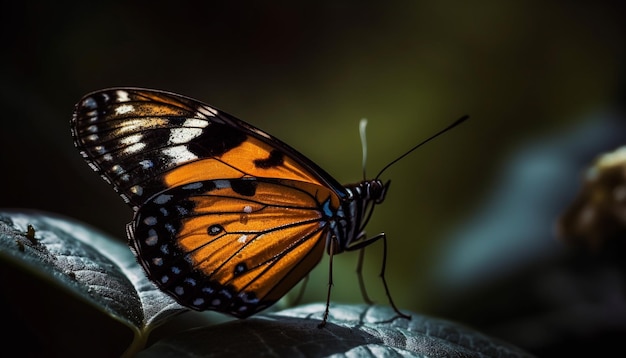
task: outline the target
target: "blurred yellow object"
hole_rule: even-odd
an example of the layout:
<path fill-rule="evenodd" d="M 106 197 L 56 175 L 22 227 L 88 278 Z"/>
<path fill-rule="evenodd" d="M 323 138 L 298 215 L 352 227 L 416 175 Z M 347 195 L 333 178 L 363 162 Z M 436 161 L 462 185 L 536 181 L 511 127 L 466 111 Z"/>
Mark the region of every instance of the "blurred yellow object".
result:
<path fill-rule="evenodd" d="M 573 202 L 558 220 L 557 229 L 558 236 L 564 241 L 577 246 L 581 246 L 596 251 L 602 251 L 615 246 L 614 244 L 622 245 L 626 234 L 626 146 L 622 146 L 611 152 L 600 155 L 585 173 L 582 187 Z"/>

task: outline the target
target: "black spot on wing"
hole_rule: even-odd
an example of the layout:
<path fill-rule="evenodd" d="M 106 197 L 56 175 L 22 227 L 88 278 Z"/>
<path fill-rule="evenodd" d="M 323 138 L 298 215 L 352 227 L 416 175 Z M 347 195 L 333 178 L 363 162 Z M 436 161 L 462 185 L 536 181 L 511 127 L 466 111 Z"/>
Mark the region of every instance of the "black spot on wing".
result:
<path fill-rule="evenodd" d="M 169 123 L 172 125 L 177 126 L 183 126 L 186 120 L 190 119 L 189 118 L 184 116 L 168 116 L 167 118 Z"/>
<path fill-rule="evenodd" d="M 254 164 L 257 168 L 266 169 L 282 165 L 284 161 L 284 154 L 278 150 L 274 149 L 270 153 L 268 158 L 262 159 L 258 159 L 254 160 Z"/>
<path fill-rule="evenodd" d="M 244 179 L 235 179 L 230 181 L 231 187 L 234 192 L 241 195 L 246 196 L 255 196 L 256 190 L 258 183 L 256 180 Z"/>
<path fill-rule="evenodd" d="M 195 190 L 192 190 L 192 192 L 201 192 L 201 190 L 204 190 L 208 192 L 213 190 L 216 189 L 216 185 L 215 182 L 211 181 L 203 181 L 205 182 L 200 182 L 202 183 L 202 187 Z"/>
<path fill-rule="evenodd" d="M 221 225 L 217 224 L 213 224 L 215 225 L 211 225 L 207 230 L 209 235 L 214 236 L 220 234 L 224 229 Z"/>
<path fill-rule="evenodd" d="M 234 275 L 236 276 L 240 275 L 244 273 L 248 270 L 247 266 L 244 261 L 236 265 L 234 271 Z"/>
<path fill-rule="evenodd" d="M 188 144 L 188 150 L 199 157 L 205 157 L 220 156 L 234 148 L 238 147 L 240 145 L 247 139 L 247 135 L 241 130 L 231 126 L 224 124 L 213 122 L 205 128 L 202 134 L 191 140 Z"/>

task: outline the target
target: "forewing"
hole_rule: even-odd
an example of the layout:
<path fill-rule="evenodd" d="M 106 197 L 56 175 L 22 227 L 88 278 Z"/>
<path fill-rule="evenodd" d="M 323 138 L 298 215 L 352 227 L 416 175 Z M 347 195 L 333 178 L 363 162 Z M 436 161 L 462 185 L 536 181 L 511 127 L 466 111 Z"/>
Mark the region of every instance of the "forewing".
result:
<path fill-rule="evenodd" d="M 192 99 L 171 93 L 152 90 L 131 88 L 116 88 L 87 94 L 76 106 L 72 122 L 72 132 L 75 143 L 90 166 L 115 188 L 126 202 L 136 208 L 155 194 L 172 187 L 200 181 L 249 177 L 276 178 L 301 181 L 331 188 L 339 195 L 343 195 L 343 187 L 315 164 L 284 143 L 264 132 L 219 110 Z"/>

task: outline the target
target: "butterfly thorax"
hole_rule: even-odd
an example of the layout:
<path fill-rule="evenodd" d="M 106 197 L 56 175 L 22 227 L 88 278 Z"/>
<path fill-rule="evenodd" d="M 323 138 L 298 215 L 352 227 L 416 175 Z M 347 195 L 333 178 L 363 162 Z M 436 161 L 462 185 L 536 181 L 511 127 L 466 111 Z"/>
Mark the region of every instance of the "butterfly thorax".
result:
<path fill-rule="evenodd" d="M 383 202 L 385 198 L 388 188 L 390 184 L 390 181 L 384 183 L 378 179 L 371 180 L 366 180 L 358 183 L 345 185 L 345 187 L 349 193 L 349 198 L 358 200 L 359 197 L 362 200 L 370 201 L 375 204 L 379 204 Z"/>
<path fill-rule="evenodd" d="M 330 245 L 334 243 L 333 253 L 335 254 L 349 249 L 352 244 L 359 241 L 365 237 L 364 229 L 372 214 L 375 205 L 383 202 L 391 181 L 384 183 L 378 179 L 374 179 L 346 185 L 345 188 L 347 195 L 338 211 L 329 219 L 332 229 L 327 242 L 327 251 L 330 252 Z"/>

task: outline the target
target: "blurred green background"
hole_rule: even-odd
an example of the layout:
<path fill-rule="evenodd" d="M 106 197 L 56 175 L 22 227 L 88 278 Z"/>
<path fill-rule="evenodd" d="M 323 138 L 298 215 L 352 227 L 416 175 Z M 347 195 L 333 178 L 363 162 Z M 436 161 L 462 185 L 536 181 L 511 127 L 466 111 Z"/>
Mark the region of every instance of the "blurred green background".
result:
<path fill-rule="evenodd" d="M 466 113 L 472 119 L 394 165 L 383 177 L 393 181 L 386 201 L 377 210 L 367 229 L 371 235 L 383 231 L 388 235 L 387 277 L 395 302 L 404 309 L 462 321 L 539 353 L 549 351 L 536 327 L 511 324 L 530 321 L 562 304 L 557 300 L 548 305 L 529 306 L 529 288 L 543 293 L 555 288 L 545 275 L 569 250 L 553 233 L 554 221 L 574 197 L 582 171 L 595 155 L 623 143 L 624 65 L 625 46 L 624 5 L 618 1 L 479 1 L 466 2 L 450 1 L 361 2 L 337 1 L 306 3 L 146 1 L 124 2 L 3 2 L 0 98 L 3 117 L 0 133 L 0 206 L 47 210 L 77 218 L 125 240 L 124 228 L 132 213 L 110 187 L 88 168 L 73 146 L 68 126 L 74 104 L 87 92 L 112 86 L 138 86 L 177 92 L 211 104 L 283 139 L 345 183 L 361 180 L 361 151 L 357 124 L 363 116 L 369 119 L 367 171 L 371 177 L 399 154 Z M 335 258 L 333 301 L 362 303 L 355 275 L 356 253 Z M 381 264 L 382 244 L 367 249 L 366 283 L 378 303 L 387 302 L 378 275 Z M 325 260 L 312 274 L 305 301 L 324 301 L 328 267 Z M 504 281 L 512 285 L 494 290 Z M 505 305 L 504 314 L 493 309 Z"/>

